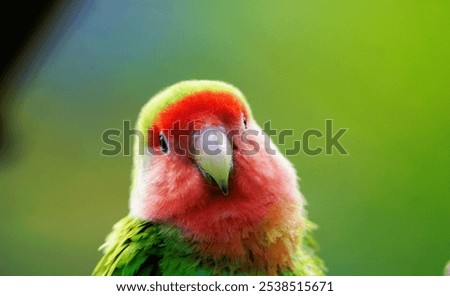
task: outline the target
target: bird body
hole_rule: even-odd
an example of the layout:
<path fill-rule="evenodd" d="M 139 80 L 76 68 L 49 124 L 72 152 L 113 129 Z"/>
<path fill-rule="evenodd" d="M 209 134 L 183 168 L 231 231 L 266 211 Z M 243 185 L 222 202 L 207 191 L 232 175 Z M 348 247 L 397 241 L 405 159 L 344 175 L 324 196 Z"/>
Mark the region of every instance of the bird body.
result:
<path fill-rule="evenodd" d="M 254 120 L 246 99 L 238 89 L 226 83 L 215 81 L 185 81 L 174 85 L 164 90 L 151 99 L 142 109 L 136 127 L 144 136 L 144 143 L 136 142 L 135 147 L 129 215 L 118 222 L 102 247 L 104 255 L 94 270 L 94 275 L 320 275 L 324 273 L 323 263 L 315 254 L 315 244 L 310 232 L 315 226 L 307 219 L 303 198 L 299 190 L 296 172 L 292 165 L 279 151 Z"/>

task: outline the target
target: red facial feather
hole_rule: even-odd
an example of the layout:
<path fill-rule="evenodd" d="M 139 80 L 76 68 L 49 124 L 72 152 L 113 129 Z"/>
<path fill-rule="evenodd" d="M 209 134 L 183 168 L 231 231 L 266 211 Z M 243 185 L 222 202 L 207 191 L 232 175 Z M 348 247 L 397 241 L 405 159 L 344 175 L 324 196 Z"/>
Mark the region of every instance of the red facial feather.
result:
<path fill-rule="evenodd" d="M 172 223 L 184 230 L 185 235 L 199 242 L 202 249 L 214 255 L 224 255 L 228 257 L 240 258 L 242 262 L 248 261 L 249 252 L 245 250 L 250 248 L 255 265 L 264 265 L 263 261 L 271 260 L 280 266 L 287 266 L 290 262 L 285 262 L 289 256 L 280 256 L 292 250 L 292 245 L 296 243 L 297 234 L 288 233 L 292 227 L 300 225 L 300 213 L 302 206 L 302 200 L 297 188 L 296 173 L 285 158 L 280 155 L 270 155 L 264 148 L 264 137 L 261 133 L 247 137 L 258 144 L 259 148 L 254 155 L 243 155 L 240 150 L 252 148 L 239 137 L 233 137 L 234 154 L 233 159 L 233 169 L 229 182 L 229 194 L 224 196 L 215 188 L 208 184 L 188 155 L 173 153 L 152 156 L 149 170 L 150 185 L 147 189 L 148 197 L 143 205 L 145 215 L 148 219 Z M 247 118 L 249 128 L 260 129 L 248 116 L 248 112 L 243 104 L 231 94 L 203 91 L 186 97 L 160 113 L 150 130 L 149 145 L 155 147 L 159 145 L 156 137 L 162 130 L 165 134 L 172 130 L 176 121 L 182 129 L 190 128 L 188 134 L 207 125 L 223 126 L 227 131 L 236 130 L 241 133 L 245 130 L 243 123 L 243 115 Z M 170 148 L 178 140 L 185 149 L 189 143 L 188 137 L 168 137 Z"/>

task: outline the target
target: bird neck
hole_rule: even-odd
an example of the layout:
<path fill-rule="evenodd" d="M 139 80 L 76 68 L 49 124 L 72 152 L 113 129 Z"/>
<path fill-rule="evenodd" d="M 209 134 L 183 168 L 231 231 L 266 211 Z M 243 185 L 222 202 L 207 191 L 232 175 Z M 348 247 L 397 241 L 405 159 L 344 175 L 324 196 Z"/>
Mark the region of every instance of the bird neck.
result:
<path fill-rule="evenodd" d="M 207 236 L 192 236 L 185 232 L 186 237 L 195 243 L 197 252 L 204 262 L 204 264 L 211 264 L 214 269 L 219 271 L 223 269 L 229 270 L 235 268 L 236 273 L 242 272 L 246 273 L 255 274 L 278 275 L 281 271 L 293 268 L 293 257 L 300 243 L 301 231 L 303 222 L 301 216 L 301 209 L 294 203 L 290 205 L 271 206 L 263 220 L 258 223 L 237 229 L 232 232 L 220 233 L 215 237 Z M 221 227 L 218 231 L 222 231 Z"/>

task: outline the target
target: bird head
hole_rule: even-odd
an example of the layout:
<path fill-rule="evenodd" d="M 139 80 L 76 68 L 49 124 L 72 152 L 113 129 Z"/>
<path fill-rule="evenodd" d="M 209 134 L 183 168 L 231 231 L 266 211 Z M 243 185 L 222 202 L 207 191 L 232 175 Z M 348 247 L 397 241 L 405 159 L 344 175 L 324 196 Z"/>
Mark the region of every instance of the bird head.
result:
<path fill-rule="evenodd" d="M 213 237 L 219 233 L 241 228 L 244 224 L 259 223 L 277 203 L 302 200 L 297 188 L 296 173 L 290 164 L 278 151 L 253 119 L 248 103 L 242 93 L 234 87 L 226 83 L 214 81 L 185 81 L 174 85 L 157 94 L 143 107 L 137 122 L 137 128 L 144 136 L 142 141 L 136 141 L 134 152 L 134 165 L 130 204 L 131 215 L 145 220 L 171 222 L 198 235 L 206 233 Z M 267 143 L 272 146 L 273 155 L 266 150 Z"/>

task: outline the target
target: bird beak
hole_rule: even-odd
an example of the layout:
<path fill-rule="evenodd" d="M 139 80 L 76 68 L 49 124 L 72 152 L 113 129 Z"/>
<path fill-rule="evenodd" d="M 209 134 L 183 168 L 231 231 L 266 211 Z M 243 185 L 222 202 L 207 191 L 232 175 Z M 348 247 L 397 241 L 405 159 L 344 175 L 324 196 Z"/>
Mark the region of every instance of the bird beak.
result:
<path fill-rule="evenodd" d="M 224 195 L 228 195 L 228 186 L 229 176 L 233 166 L 232 157 L 232 148 L 231 143 L 227 136 L 223 127 L 219 126 L 209 126 L 202 129 L 198 132 L 194 133 L 193 138 L 194 153 L 193 157 L 200 171 L 209 183 L 215 183 L 221 190 Z"/>

